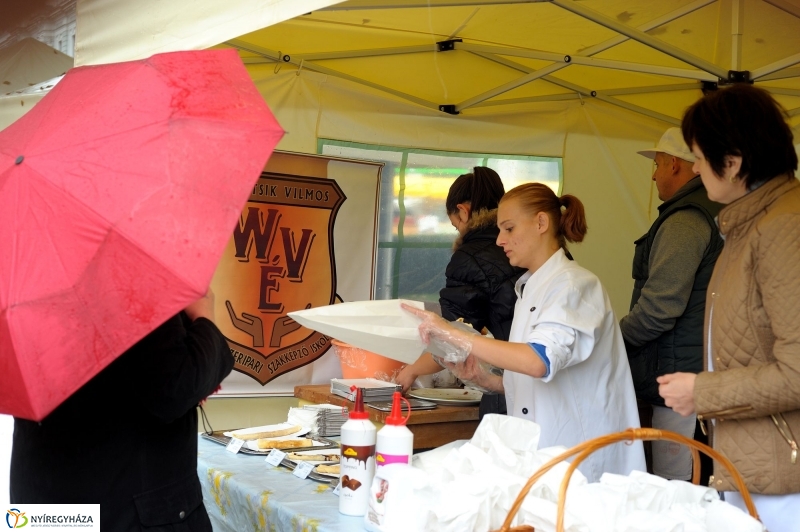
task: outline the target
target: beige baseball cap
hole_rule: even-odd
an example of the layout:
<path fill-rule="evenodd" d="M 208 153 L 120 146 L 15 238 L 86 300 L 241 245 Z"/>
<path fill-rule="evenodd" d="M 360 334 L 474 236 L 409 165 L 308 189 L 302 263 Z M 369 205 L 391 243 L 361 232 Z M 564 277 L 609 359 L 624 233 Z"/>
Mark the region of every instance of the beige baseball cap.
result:
<path fill-rule="evenodd" d="M 680 128 L 674 127 L 668 129 L 662 136 L 657 145 L 654 149 L 638 151 L 637 153 L 654 160 L 656 153 L 660 152 L 677 157 L 689 162 L 695 162 L 695 157 L 685 142 Z"/>

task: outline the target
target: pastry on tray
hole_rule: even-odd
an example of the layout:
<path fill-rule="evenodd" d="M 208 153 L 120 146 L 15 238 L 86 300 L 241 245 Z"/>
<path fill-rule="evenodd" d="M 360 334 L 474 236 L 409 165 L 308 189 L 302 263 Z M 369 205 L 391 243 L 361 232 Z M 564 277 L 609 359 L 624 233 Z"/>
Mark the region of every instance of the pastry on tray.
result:
<path fill-rule="evenodd" d="M 232 433 L 232 436 L 241 440 L 246 441 L 286 436 L 302 430 L 302 427 L 298 426 L 292 426 L 285 428 L 276 430 L 250 433 L 243 431 L 236 431 Z"/>
<path fill-rule="evenodd" d="M 295 461 L 309 461 L 332 462 L 338 462 L 340 458 L 339 454 L 303 454 L 291 452 L 287 454 L 287 459 Z"/>
<path fill-rule="evenodd" d="M 296 439 L 257 439 L 257 445 L 259 449 L 281 449 L 305 447 L 313 447 L 313 440 L 306 438 L 298 438 Z"/>

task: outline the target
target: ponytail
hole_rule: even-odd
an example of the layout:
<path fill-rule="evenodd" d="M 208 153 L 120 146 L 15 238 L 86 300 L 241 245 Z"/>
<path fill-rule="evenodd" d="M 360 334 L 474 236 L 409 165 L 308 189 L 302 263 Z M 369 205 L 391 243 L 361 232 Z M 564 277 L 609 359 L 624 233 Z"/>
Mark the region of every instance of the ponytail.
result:
<path fill-rule="evenodd" d="M 474 168 L 472 173 L 459 176 L 450 187 L 446 201 L 446 210 L 448 214 L 455 214 L 458 204 L 469 203 L 471 208 L 470 213 L 488 210 L 496 209 L 501 198 L 505 193 L 503 184 L 498 174 L 490 168 L 478 166 Z"/>
<path fill-rule="evenodd" d="M 535 215 L 541 212 L 545 213 L 550 217 L 551 223 L 555 229 L 555 235 L 561 247 L 567 251 L 567 242 L 582 242 L 588 230 L 586 220 L 584 207 L 581 201 L 575 196 L 568 194 L 559 197 L 546 185 L 539 183 L 527 183 L 516 187 L 505 194 L 500 203 L 513 199 L 518 199 L 523 208 L 531 215 Z"/>

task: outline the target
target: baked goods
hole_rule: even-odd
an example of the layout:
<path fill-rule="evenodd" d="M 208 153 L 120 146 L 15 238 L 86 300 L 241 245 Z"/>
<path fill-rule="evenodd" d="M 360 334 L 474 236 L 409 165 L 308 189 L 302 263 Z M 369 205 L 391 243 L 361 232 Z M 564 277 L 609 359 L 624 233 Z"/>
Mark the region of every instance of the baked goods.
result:
<path fill-rule="evenodd" d="M 332 462 L 338 462 L 340 458 L 339 454 L 302 454 L 291 452 L 287 454 L 287 459 L 295 461 L 309 461 Z"/>
<path fill-rule="evenodd" d="M 313 446 L 313 441 L 308 438 L 300 438 L 296 439 L 257 439 L 257 445 L 259 449 L 280 449 L 304 447 L 309 447 Z"/>
<path fill-rule="evenodd" d="M 287 428 L 276 430 L 253 433 L 248 433 L 244 431 L 231 432 L 232 436 L 244 441 L 248 441 L 269 438 L 273 438 L 290 435 L 301 430 L 303 428 L 299 426 L 292 426 Z"/>
<path fill-rule="evenodd" d="M 315 467 L 315 471 L 318 473 L 323 474 L 340 475 L 340 464 L 336 464 L 330 465 L 321 464 Z"/>

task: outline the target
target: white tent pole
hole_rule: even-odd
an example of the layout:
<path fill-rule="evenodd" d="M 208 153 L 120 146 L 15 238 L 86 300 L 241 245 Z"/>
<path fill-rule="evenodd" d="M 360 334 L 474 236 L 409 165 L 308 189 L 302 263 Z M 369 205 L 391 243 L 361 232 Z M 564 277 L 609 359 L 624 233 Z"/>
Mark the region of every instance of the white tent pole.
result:
<path fill-rule="evenodd" d="M 337 59 L 395 55 L 432 52 L 437 51 L 437 46 L 435 45 L 425 45 L 402 47 L 337 51 L 327 52 L 295 54 L 296 57 L 305 59 L 307 61 L 313 61 Z"/>
<path fill-rule="evenodd" d="M 697 0 L 693 2 L 642 25 L 637 28 L 640 32 L 645 32 L 661 26 L 682 17 L 706 6 L 716 2 L 718 0 Z M 608 40 L 583 50 L 579 55 L 587 57 L 599 53 L 628 40 L 628 37 L 624 35 L 619 35 Z"/>
<path fill-rule="evenodd" d="M 732 0 L 731 12 L 732 20 L 732 38 L 731 61 L 731 70 L 737 71 L 741 71 L 742 49 L 742 40 L 744 17 L 744 0 Z"/>
<path fill-rule="evenodd" d="M 798 53 L 786 58 L 752 71 L 750 76 L 752 80 L 757 80 L 765 76 L 794 65 L 800 63 L 800 53 Z"/>
<path fill-rule="evenodd" d="M 448 40 L 455 38 L 458 34 L 460 32 L 466 27 L 469 22 L 479 11 L 481 7 L 476 7 L 472 13 L 463 21 L 461 25 L 460 25 L 448 36 Z"/>
<path fill-rule="evenodd" d="M 593 67 L 605 68 L 629 71 L 655 74 L 683 78 L 707 81 L 718 81 L 718 77 L 703 71 L 643 64 L 593 58 L 576 56 L 570 62 L 577 65 L 583 65 Z"/>
<path fill-rule="evenodd" d="M 608 96 L 601 94 L 596 91 L 592 91 L 586 88 L 551 76 L 543 78 L 549 82 L 562 87 L 579 93 L 586 96 L 592 97 L 610 104 L 621 107 L 640 114 L 678 126 L 680 126 L 681 121 L 679 119 L 645 108 Z"/>
<path fill-rule="evenodd" d="M 460 111 L 532 81 L 541 77 L 533 74 L 530 68 L 517 69 L 530 74 L 503 86 L 493 89 L 457 104 L 455 110 Z M 717 1 L 715 0 L 697 0 L 665 15 L 638 27 L 639 31 L 648 31 L 679 18 Z M 623 34 L 591 47 L 576 55 L 586 57 L 596 54 L 613 47 L 627 40 Z M 548 75 L 568 66 L 568 63 L 555 63 L 541 69 L 543 75 Z M 502 58 L 484 56 L 499 63 L 506 64 Z"/>
<path fill-rule="evenodd" d="M 501 100 L 495 100 L 485 101 L 475 105 L 473 108 L 486 107 L 501 105 L 521 104 L 528 103 L 534 103 L 556 101 L 563 101 L 579 99 L 582 97 L 578 94 L 573 92 L 568 93 L 564 93 L 548 95 L 528 97 L 517 98 Z"/>
<path fill-rule="evenodd" d="M 796 17 L 800 18 L 800 7 L 791 4 L 785 0 L 764 0 L 765 2 L 774 6 L 782 10 L 795 16 Z"/>
<path fill-rule="evenodd" d="M 455 105 L 455 110 L 459 112 L 498 95 L 508 92 L 516 88 L 559 70 L 565 66 L 564 64 L 555 63 L 534 71 L 530 71 L 530 73 L 505 84 L 475 96 Z"/>
<path fill-rule="evenodd" d="M 633 94 L 642 94 L 658 92 L 663 92 L 687 90 L 701 90 L 701 83 L 682 83 L 680 84 L 675 84 L 659 85 L 635 87 L 624 88 L 604 90 L 597 91 L 598 93 L 609 96 L 613 96 Z"/>
<path fill-rule="evenodd" d="M 799 107 L 786 112 L 791 117 L 795 116 L 800 115 L 800 107 Z"/>
<path fill-rule="evenodd" d="M 723 79 L 727 79 L 728 75 L 727 71 L 712 63 L 649 35 L 637 29 L 630 27 L 602 14 L 583 6 L 572 0 L 550 0 L 553 4 L 598 24 L 618 32 L 655 49 Z"/>
<path fill-rule="evenodd" d="M 767 75 L 760 77 L 758 81 L 768 81 L 796 77 L 800 77 L 800 68 L 789 68 Z"/>
<path fill-rule="evenodd" d="M 587 97 L 595 98 L 610 104 L 614 105 L 675 125 L 680 125 L 680 121 L 675 118 L 614 98 L 607 94 L 603 94 L 571 83 L 549 75 L 541 75 L 542 79 L 551 83 Z M 478 55 L 523 72 L 541 73 L 549 67 L 546 67 L 534 72 L 531 68 L 501 57 L 492 56 L 488 54 L 479 53 Z M 492 102 L 484 102 L 474 105 L 496 105 L 516 103 L 524 103 L 530 100 L 527 98 L 501 100 L 496 103 Z M 697 84 L 681 84 L 690 88 L 696 88 Z M 564 99 L 569 99 L 564 95 L 557 95 Z"/>
<path fill-rule="evenodd" d="M 763 88 L 774 94 L 784 95 L 787 96 L 800 97 L 800 89 L 795 89 L 775 87 L 771 87 L 765 86 Z"/>
<path fill-rule="evenodd" d="M 415 96 L 387 87 L 344 73 L 325 67 L 316 64 L 301 58 L 293 58 L 288 55 L 283 55 L 279 60 L 283 62 L 298 66 L 302 63 L 303 68 L 350 81 L 382 91 L 431 109 L 440 110 L 439 105 Z M 268 49 L 242 41 L 238 39 L 231 39 L 225 43 L 237 49 L 244 50 L 264 57 L 270 59 L 280 57 L 280 52 Z"/>
<path fill-rule="evenodd" d="M 670 67 L 666 67 L 621 61 L 583 57 L 579 55 L 560 54 L 500 46 L 478 45 L 467 43 L 455 42 L 455 49 L 479 53 L 486 53 L 505 56 L 520 57 L 551 61 L 559 63 L 569 63 L 594 67 L 646 73 L 692 79 L 711 81 L 717 81 L 717 77 L 702 71 Z"/>

